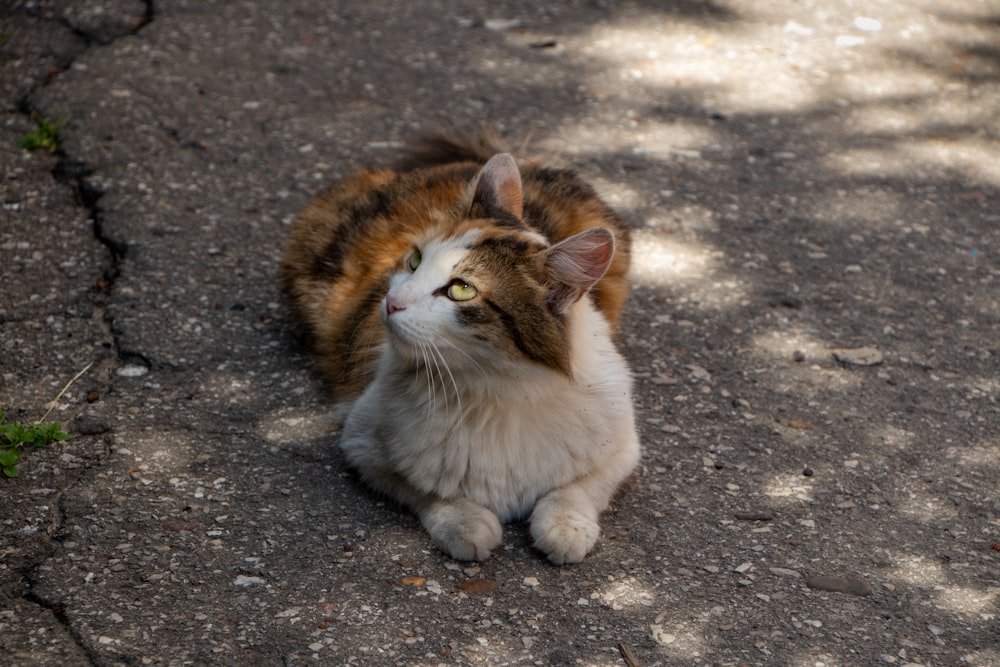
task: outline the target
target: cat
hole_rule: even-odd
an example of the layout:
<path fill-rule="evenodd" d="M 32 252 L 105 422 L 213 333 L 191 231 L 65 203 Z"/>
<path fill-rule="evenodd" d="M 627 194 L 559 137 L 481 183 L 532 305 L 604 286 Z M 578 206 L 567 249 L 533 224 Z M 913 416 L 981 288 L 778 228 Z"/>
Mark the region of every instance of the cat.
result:
<path fill-rule="evenodd" d="M 281 263 L 282 287 L 317 353 L 336 400 L 347 407 L 339 444 L 348 463 L 369 486 L 413 510 L 438 547 L 457 561 L 484 560 L 502 543 L 502 523 L 528 518 L 534 545 L 555 564 L 580 562 L 599 540 L 599 515 L 639 461 L 640 447 L 634 421 L 630 371 L 612 340 L 627 291 L 629 232 L 618 216 L 572 171 L 518 163 L 487 139 L 468 140 L 440 137 L 420 143 L 405 168 L 363 170 L 341 179 L 307 206 L 294 221 Z"/>

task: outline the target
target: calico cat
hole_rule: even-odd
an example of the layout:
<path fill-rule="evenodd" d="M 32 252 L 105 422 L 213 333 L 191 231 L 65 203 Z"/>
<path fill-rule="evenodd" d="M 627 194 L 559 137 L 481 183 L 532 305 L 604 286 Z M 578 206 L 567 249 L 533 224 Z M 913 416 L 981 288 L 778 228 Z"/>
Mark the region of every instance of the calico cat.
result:
<path fill-rule="evenodd" d="M 639 461 L 639 444 L 634 422 L 630 372 L 611 340 L 627 291 L 629 235 L 622 221 L 571 171 L 527 165 L 520 171 L 514 159 L 485 140 L 459 141 L 440 138 L 423 144 L 405 169 L 364 170 L 342 179 L 313 201 L 295 220 L 281 264 L 283 287 L 315 347 L 336 399 L 348 406 L 339 444 L 348 462 L 370 486 L 414 510 L 438 547 L 457 560 L 483 560 L 502 542 L 501 523 L 528 517 L 534 545 L 556 564 L 578 562 L 594 547 L 599 535 L 598 515 Z"/>

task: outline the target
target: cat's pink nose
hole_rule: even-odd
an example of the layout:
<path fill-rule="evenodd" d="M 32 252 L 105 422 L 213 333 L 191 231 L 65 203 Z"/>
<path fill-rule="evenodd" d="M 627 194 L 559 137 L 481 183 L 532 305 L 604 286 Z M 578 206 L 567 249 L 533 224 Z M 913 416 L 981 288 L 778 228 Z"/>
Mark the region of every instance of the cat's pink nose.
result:
<path fill-rule="evenodd" d="M 399 300 L 391 295 L 386 295 L 386 311 L 389 316 L 399 311 L 405 310 L 405 306 L 400 303 Z"/>

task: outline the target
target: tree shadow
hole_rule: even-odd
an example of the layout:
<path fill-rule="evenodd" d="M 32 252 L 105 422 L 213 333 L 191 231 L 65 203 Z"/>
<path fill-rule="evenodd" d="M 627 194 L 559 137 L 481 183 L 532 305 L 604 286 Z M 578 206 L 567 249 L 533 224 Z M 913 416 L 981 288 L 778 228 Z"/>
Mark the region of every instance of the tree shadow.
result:
<path fill-rule="evenodd" d="M 211 438 L 184 437 L 183 454 L 149 488 L 164 496 L 162 509 L 131 520 L 152 530 L 174 508 L 170 475 L 213 483 L 226 469 L 242 499 L 288 512 L 289 526 L 239 518 L 247 536 L 267 529 L 307 588 L 334 544 L 334 580 L 398 579 L 401 566 L 372 555 L 396 547 L 426 571 L 452 573 L 419 532 L 343 482 L 343 461 L 327 449 L 336 438 L 296 427 L 324 408 L 320 390 L 275 317 L 275 259 L 295 209 L 339 173 L 386 158 L 397 141 L 442 119 L 459 125 L 491 122 L 512 144 L 563 155 L 563 163 L 584 172 L 635 225 L 637 278 L 621 344 L 633 363 L 645 456 L 636 480 L 616 504 L 598 556 L 572 570 L 538 572 L 548 594 L 566 596 L 571 613 L 550 616 L 537 655 L 566 656 L 565 640 L 613 626 L 644 656 L 747 662 L 747 639 L 786 663 L 824 652 L 846 660 L 842 638 L 869 655 L 899 653 L 894 637 L 908 637 L 908 653 L 939 663 L 982 648 L 995 587 L 996 484 L 998 339 L 996 173 L 986 159 L 997 152 L 989 106 L 997 69 L 996 17 L 942 15 L 950 25 L 978 30 L 967 41 L 948 34 L 928 42 L 927 51 L 968 54 L 960 69 L 915 50 L 872 45 L 859 52 L 811 50 L 813 60 L 770 59 L 786 17 L 763 20 L 726 4 L 632 2 L 545 7 L 511 4 L 509 13 L 550 18 L 505 32 L 460 23 L 481 9 L 461 6 L 443 18 L 409 3 L 389 9 L 358 5 L 334 16 L 311 5 L 276 9 L 283 31 L 257 16 L 232 34 L 203 7 L 202 22 L 230 40 L 183 38 L 225 47 L 179 56 L 168 32 L 147 31 L 162 78 L 152 85 L 141 70 L 120 75 L 100 117 L 75 119 L 72 128 L 110 137 L 109 118 L 146 118 L 140 154 L 168 158 L 140 160 L 110 139 L 92 153 L 99 174 L 118 185 L 106 195 L 109 224 L 135 248 L 121 280 L 131 288 L 164 279 L 155 299 L 119 293 L 117 317 L 138 350 L 150 353 L 169 406 L 181 387 L 193 404 L 177 403 Z M 875 594 L 855 601 L 811 592 L 774 569 L 870 578 Z M 521 607 L 539 604 L 518 584 L 536 563 L 519 548 L 482 566 Z M 651 603 L 595 612 L 609 576 L 640 589 Z M 675 651 L 648 631 L 662 612 L 686 625 L 695 639 Z M 830 350 L 875 345 L 886 355 L 880 366 L 844 366 Z M 128 408 L 159 426 L 177 418 L 143 413 L 157 389 L 136 386 Z M 966 610 L 941 598 L 950 589 L 980 595 L 983 605 Z M 763 91 L 783 76 L 799 96 L 768 103 Z M 128 189 L 137 183 L 179 183 L 164 200 Z M 171 434 L 123 431 L 148 440 L 150 459 L 171 442 Z M 365 590 L 365 599 L 407 600 L 400 586 Z M 214 337 L 175 332 L 191 317 L 210 324 Z M 193 350 L 187 365 L 154 362 L 177 347 Z M 352 556 L 359 529 L 374 546 L 363 559 Z M 344 614 L 335 627 L 344 634 L 370 631 Z M 601 644 L 580 644 L 576 657 L 601 661 Z M 773 519 L 759 523 L 733 518 L 740 510 L 769 512 Z M 535 30 L 559 35 L 551 47 L 520 37 Z M 475 621 L 487 614 L 463 599 L 450 601 Z M 872 80 L 850 81 L 857 72 L 880 77 L 885 88 L 865 94 Z M 198 285 L 169 281 L 180 272 L 198 269 Z M 947 629 L 949 644 L 938 645 L 926 624 Z M 270 439 L 271 425 L 289 429 L 283 441 Z M 140 480 L 127 492 L 137 499 L 149 493 Z M 656 56 L 641 43 L 658 31 Z M 942 84 L 959 100 L 946 105 Z"/>

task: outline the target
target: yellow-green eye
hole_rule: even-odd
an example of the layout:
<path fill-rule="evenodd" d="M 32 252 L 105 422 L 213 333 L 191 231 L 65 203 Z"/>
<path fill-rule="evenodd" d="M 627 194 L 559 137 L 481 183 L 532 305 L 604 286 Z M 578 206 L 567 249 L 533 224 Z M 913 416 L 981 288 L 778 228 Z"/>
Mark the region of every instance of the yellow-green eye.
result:
<path fill-rule="evenodd" d="M 455 301 L 464 301 L 469 300 L 477 296 L 478 292 L 476 288 L 461 281 L 455 281 L 450 284 L 447 291 L 447 294 L 449 298 Z"/>
<path fill-rule="evenodd" d="M 415 271 L 421 263 L 421 254 L 419 249 L 415 249 L 405 262 L 410 271 Z"/>

